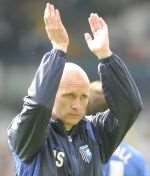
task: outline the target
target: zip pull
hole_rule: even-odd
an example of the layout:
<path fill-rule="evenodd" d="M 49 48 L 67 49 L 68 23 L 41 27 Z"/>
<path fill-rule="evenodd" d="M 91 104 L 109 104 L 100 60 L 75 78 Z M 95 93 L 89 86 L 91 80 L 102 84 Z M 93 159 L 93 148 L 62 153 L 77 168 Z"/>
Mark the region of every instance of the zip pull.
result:
<path fill-rule="evenodd" d="M 68 136 L 68 141 L 71 142 L 72 142 L 72 138 L 69 134 Z"/>

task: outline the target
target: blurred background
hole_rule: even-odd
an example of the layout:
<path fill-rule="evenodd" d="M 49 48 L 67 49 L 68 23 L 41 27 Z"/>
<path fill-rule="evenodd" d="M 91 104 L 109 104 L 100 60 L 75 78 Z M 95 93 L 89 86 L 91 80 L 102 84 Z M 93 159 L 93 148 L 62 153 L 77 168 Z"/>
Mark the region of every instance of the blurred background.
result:
<path fill-rule="evenodd" d="M 150 32 L 150 4 L 149 0 L 107 0 L 103 1 L 97 0 L 51 0 L 51 2 L 55 4 L 62 14 L 62 18 L 67 29 L 71 40 L 68 55 L 69 59 L 81 65 L 87 72 L 91 80 L 97 80 L 97 75 L 96 73 L 98 60 L 91 54 L 86 45 L 84 40 L 83 33 L 90 31 L 87 19 L 90 12 L 96 12 L 101 16 L 103 16 L 108 24 L 110 32 L 110 42 L 112 50 L 124 59 L 125 62 L 128 66 L 141 92 L 144 103 L 144 109 L 139 118 L 129 133 L 128 137 L 128 141 L 139 150 L 142 152 L 146 161 L 150 165 L 150 154 L 149 150 L 150 142 L 149 118 L 150 110 Z M 7 137 L 6 130 L 13 117 L 21 110 L 22 103 L 22 99 L 27 93 L 27 89 L 30 83 L 44 53 L 51 49 L 51 45 L 47 37 L 44 29 L 43 16 L 46 0 L 28 0 L 24 1 L 16 0 L 0 0 L 0 137 L 0 172 L 4 176 L 14 176 L 14 165 L 7 143 Z"/>

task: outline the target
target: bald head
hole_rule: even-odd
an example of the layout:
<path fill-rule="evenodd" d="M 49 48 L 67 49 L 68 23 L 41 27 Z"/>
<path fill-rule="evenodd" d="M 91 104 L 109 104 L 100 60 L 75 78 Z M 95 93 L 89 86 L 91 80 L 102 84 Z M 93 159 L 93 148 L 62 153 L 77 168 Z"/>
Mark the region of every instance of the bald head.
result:
<path fill-rule="evenodd" d="M 86 73 L 79 65 L 69 62 L 68 61 L 65 65 L 64 69 L 60 83 L 60 87 L 64 86 L 64 84 L 67 86 L 72 83 L 75 84 L 80 84 L 82 83 L 87 85 L 88 87 L 90 84 L 90 82 L 88 77 Z"/>
<path fill-rule="evenodd" d="M 66 63 L 64 69 L 62 76 L 56 96 L 54 105 L 52 113 L 54 118 L 56 118 L 62 121 L 65 127 L 65 129 L 69 130 L 81 120 L 84 116 L 86 112 L 86 108 L 88 103 L 89 93 L 89 87 L 90 83 L 87 75 L 83 69 L 79 66 L 73 63 Z"/>

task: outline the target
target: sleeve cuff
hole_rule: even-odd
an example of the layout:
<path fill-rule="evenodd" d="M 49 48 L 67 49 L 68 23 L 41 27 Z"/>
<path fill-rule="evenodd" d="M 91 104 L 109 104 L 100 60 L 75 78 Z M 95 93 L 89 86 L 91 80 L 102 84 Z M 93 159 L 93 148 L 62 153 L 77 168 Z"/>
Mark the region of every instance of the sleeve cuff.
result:
<path fill-rule="evenodd" d="M 100 59 L 99 62 L 102 63 L 106 63 L 110 62 L 112 58 L 113 58 L 115 54 L 112 54 L 112 55 L 106 58 Z"/>
<path fill-rule="evenodd" d="M 58 49 L 52 49 L 52 53 L 56 53 L 58 56 L 66 58 L 64 57 L 66 57 L 66 53 L 62 50 Z"/>

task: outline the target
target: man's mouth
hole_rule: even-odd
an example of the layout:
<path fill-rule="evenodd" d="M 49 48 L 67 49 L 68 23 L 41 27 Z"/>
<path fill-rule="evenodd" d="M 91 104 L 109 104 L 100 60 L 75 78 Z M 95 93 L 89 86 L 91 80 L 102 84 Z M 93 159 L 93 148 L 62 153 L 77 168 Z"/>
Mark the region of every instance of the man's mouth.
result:
<path fill-rule="evenodd" d="M 71 116 L 80 116 L 80 114 L 70 113 L 68 114 Z"/>

